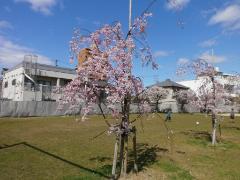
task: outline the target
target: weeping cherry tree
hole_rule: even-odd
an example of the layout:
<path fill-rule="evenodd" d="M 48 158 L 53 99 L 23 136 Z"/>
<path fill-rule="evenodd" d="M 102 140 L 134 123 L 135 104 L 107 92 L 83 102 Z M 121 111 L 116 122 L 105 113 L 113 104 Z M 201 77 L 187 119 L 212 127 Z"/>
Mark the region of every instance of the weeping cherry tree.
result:
<path fill-rule="evenodd" d="M 86 119 L 87 115 L 92 111 L 97 103 L 99 107 L 102 111 L 101 104 L 104 103 L 114 119 L 120 119 L 120 123 L 111 124 L 106 121 L 109 128 L 109 133 L 116 134 L 116 140 L 114 152 L 112 172 L 113 177 L 116 178 L 116 168 L 117 162 L 119 162 L 121 174 L 126 174 L 127 170 L 128 152 L 128 143 L 129 135 L 133 133 L 133 139 L 135 158 L 134 168 L 137 172 L 136 157 L 136 130 L 129 118 L 130 110 L 130 105 L 132 101 L 132 97 L 136 97 L 143 92 L 143 84 L 140 78 L 137 77 L 132 74 L 133 60 L 140 60 L 143 65 L 151 64 L 153 69 L 157 69 L 157 65 L 153 60 L 151 50 L 146 40 L 146 34 L 147 18 L 152 15 L 149 13 L 144 13 L 143 15 L 135 19 L 135 21 L 125 36 L 121 23 L 117 22 L 110 25 L 105 25 L 101 28 L 86 35 L 82 35 L 80 30 L 75 30 L 72 40 L 70 42 L 70 47 L 72 55 L 71 59 L 73 60 L 77 58 L 82 49 L 87 49 L 88 53 L 87 60 L 82 62 L 77 69 L 77 77 L 66 86 L 64 90 L 64 96 L 62 102 L 76 104 L 82 103 L 84 106 L 81 110 L 82 122 Z M 139 111 L 142 113 L 149 110 L 148 103 L 143 99 L 139 99 Z M 100 95 L 104 93 L 106 97 L 103 101 Z"/>
<path fill-rule="evenodd" d="M 191 101 L 197 106 L 201 109 L 204 109 L 211 112 L 212 126 L 212 144 L 215 145 L 216 143 L 216 134 L 217 126 L 221 127 L 220 126 L 218 117 L 217 119 L 217 114 L 221 112 L 221 110 L 218 105 L 224 103 L 228 100 L 230 95 L 224 87 L 219 81 L 216 77 L 217 77 L 218 71 L 217 72 L 213 65 L 209 64 L 206 60 L 201 59 L 197 59 L 188 63 L 182 64 L 178 69 L 178 74 L 185 74 L 188 72 L 192 72 L 201 82 L 200 86 L 197 91 L 196 94 L 197 97 L 192 99 L 188 99 Z"/>

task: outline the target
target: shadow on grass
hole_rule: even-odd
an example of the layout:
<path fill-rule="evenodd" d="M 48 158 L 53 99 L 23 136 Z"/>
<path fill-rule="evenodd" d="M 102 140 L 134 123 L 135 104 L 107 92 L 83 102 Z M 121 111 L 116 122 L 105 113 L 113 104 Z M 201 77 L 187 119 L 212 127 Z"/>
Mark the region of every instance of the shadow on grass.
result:
<path fill-rule="evenodd" d="M 46 151 L 36 146 L 30 144 L 26 142 L 22 142 L 18 143 L 9 145 L 4 144 L 3 148 L 1 145 L 0 149 L 4 149 L 14 147 L 14 146 L 23 145 L 35 150 L 49 156 L 59 160 L 63 161 L 63 162 L 78 168 L 85 171 L 92 173 L 101 177 L 107 178 L 109 179 L 110 177 L 101 172 L 93 170 L 94 169 L 87 168 L 83 166 L 68 160 L 56 155 Z M 105 169 L 104 166 L 103 169 Z"/>
<path fill-rule="evenodd" d="M 190 131 L 185 131 L 181 133 L 188 136 L 198 139 L 200 139 L 210 141 L 211 141 L 211 134 L 209 132 L 205 131 L 200 131 L 192 130 L 188 130 Z"/>
<path fill-rule="evenodd" d="M 229 126 L 225 126 L 222 128 L 227 129 L 231 129 L 240 131 L 240 127 Z"/>
<path fill-rule="evenodd" d="M 142 171 L 145 168 L 157 162 L 157 153 L 165 153 L 169 151 L 168 149 L 158 147 L 157 145 L 153 146 L 147 145 L 149 144 L 140 143 L 138 144 L 137 145 L 137 161 L 138 171 Z M 130 151 L 129 156 L 128 168 L 128 172 L 132 171 L 134 168 L 134 156 L 133 151 Z"/>
<path fill-rule="evenodd" d="M 109 157 L 105 157 L 98 156 L 88 159 L 91 161 L 104 162 L 109 160 L 113 160 Z"/>
<path fill-rule="evenodd" d="M 211 134 L 209 132 L 205 131 L 198 131 L 194 130 L 191 130 L 182 132 L 181 133 L 189 137 L 190 139 L 187 140 L 187 144 L 188 143 L 192 145 L 199 145 L 204 147 L 208 146 L 211 141 Z M 217 140 L 218 142 L 218 139 Z"/>
<path fill-rule="evenodd" d="M 101 177 L 109 179 L 111 177 L 107 176 L 110 175 L 112 166 L 110 165 L 105 165 L 94 170 L 89 168 L 87 168 L 78 164 L 68 160 L 49 152 L 42 149 L 36 146 L 30 144 L 26 142 L 21 142 L 14 144 L 1 146 L 0 149 L 10 148 L 15 146 L 22 145 L 23 145 L 30 148 L 49 156 L 56 159 L 63 161 L 63 162 L 78 168 L 85 171 L 92 173 Z M 138 143 L 137 146 L 137 161 L 138 171 L 141 171 L 153 164 L 157 162 L 157 159 L 158 153 L 165 153 L 169 152 L 169 150 L 164 148 L 161 148 L 156 145 L 155 146 L 151 146 L 147 144 L 142 143 Z M 134 166 L 133 151 L 129 152 L 128 172 L 132 171 Z M 95 161 L 102 162 L 110 160 L 112 158 L 107 157 L 103 157 L 97 156 L 93 158 L 88 159 L 91 161 Z"/>

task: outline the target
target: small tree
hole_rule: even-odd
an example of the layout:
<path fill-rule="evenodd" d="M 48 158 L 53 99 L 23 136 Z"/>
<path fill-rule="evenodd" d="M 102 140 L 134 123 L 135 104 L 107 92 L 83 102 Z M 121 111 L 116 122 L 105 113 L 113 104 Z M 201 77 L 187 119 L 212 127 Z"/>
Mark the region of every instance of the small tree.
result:
<path fill-rule="evenodd" d="M 144 98 L 150 103 L 154 103 L 155 107 L 155 111 L 158 112 L 160 111 L 159 108 L 160 101 L 166 98 L 168 94 L 168 91 L 165 89 L 161 87 L 157 86 L 154 86 L 147 88 L 143 94 Z"/>
<path fill-rule="evenodd" d="M 193 102 L 195 102 L 197 99 L 197 97 L 195 93 L 191 90 L 179 90 L 175 92 L 175 96 L 177 101 L 180 106 L 181 113 L 182 112 L 186 112 L 185 106 L 188 105 L 194 105 Z"/>
<path fill-rule="evenodd" d="M 227 101 L 229 96 L 228 92 L 225 90 L 223 85 L 219 83 L 219 82 L 216 78 L 217 73 L 218 73 L 213 66 L 202 59 L 197 59 L 197 60 L 187 63 L 181 65 L 178 70 L 178 73 L 182 74 L 183 73 L 190 72 L 188 71 L 193 72 L 194 76 L 195 74 L 201 82 L 200 86 L 196 92 L 197 98 L 193 99 L 195 104 L 200 108 L 204 109 L 211 112 L 212 122 L 212 145 L 216 144 L 216 134 L 217 124 L 219 123 L 217 117 L 217 113 L 221 111 L 218 107 L 217 105 L 223 101 Z"/>
<path fill-rule="evenodd" d="M 84 48 L 88 48 L 90 54 L 84 62 L 77 69 L 77 76 L 73 81 L 68 84 L 64 90 L 65 95 L 63 99 L 63 102 L 75 104 L 83 103 L 84 106 L 81 111 L 82 115 L 82 120 L 86 120 L 86 115 L 93 109 L 94 104 L 98 104 L 101 110 L 101 102 L 99 96 L 100 92 L 105 92 L 106 96 L 105 102 L 108 109 L 111 113 L 113 118 L 118 119 L 122 119 L 120 123 L 112 125 L 107 122 L 109 128 L 109 132 L 116 134 L 116 140 L 114 153 L 112 173 L 114 178 L 116 177 L 116 169 L 118 149 L 120 154 L 119 159 L 120 169 L 122 174 L 126 174 L 127 170 L 128 152 L 128 142 L 129 134 L 133 132 L 133 136 L 135 155 L 135 162 L 134 167 L 137 172 L 136 159 L 136 130 L 129 118 L 130 110 L 130 105 L 132 101 L 132 96 L 136 97 L 143 92 L 143 85 L 141 80 L 132 74 L 133 58 L 141 59 L 143 65 L 151 63 L 153 69 L 157 69 L 157 64 L 153 61 L 153 57 L 150 49 L 147 43 L 146 38 L 145 30 L 147 23 L 147 17 L 152 15 L 148 13 L 144 13 L 143 15 L 135 20 L 131 28 L 125 36 L 120 23 L 118 22 L 111 25 L 106 25 L 92 33 L 86 35 L 82 35 L 79 30 L 74 31 L 74 35 L 70 43 L 70 46 L 72 54 L 72 59 L 78 56 L 80 51 Z M 147 104 L 144 100 L 140 100 L 140 111 L 143 112 L 148 109 Z"/>

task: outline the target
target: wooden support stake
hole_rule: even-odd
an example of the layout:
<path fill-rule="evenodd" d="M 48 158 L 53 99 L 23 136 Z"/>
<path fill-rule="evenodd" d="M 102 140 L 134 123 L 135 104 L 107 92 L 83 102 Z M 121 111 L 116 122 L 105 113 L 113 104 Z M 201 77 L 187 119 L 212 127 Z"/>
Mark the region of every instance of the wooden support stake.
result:
<path fill-rule="evenodd" d="M 117 137 L 116 139 L 114 151 L 113 165 L 112 168 L 112 179 L 116 179 L 116 167 L 117 163 L 118 151 L 119 142 L 119 138 Z"/>
<path fill-rule="evenodd" d="M 212 145 L 216 145 L 216 134 L 217 126 L 217 122 L 216 118 L 212 121 L 214 122 L 212 132 Z"/>
<path fill-rule="evenodd" d="M 124 163 L 123 159 L 124 145 L 124 135 L 120 135 L 120 154 L 119 158 L 120 166 L 120 174 L 123 174 L 123 163 Z"/>
<path fill-rule="evenodd" d="M 125 135 L 124 138 L 124 160 L 123 164 L 124 162 L 123 167 L 123 173 L 124 177 L 126 177 L 127 171 L 128 157 L 128 135 Z"/>
<path fill-rule="evenodd" d="M 137 173 L 138 171 L 137 160 L 137 156 L 136 141 L 136 128 L 134 125 L 133 130 L 133 146 L 134 160 L 134 172 Z"/>

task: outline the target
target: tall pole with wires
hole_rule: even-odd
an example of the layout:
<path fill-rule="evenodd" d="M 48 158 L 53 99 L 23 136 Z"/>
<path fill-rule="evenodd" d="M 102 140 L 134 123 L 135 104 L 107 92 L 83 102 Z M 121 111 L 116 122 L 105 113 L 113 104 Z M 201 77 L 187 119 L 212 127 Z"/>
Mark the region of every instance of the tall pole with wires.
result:
<path fill-rule="evenodd" d="M 131 29 L 132 23 L 132 0 L 129 0 L 129 31 Z"/>
<path fill-rule="evenodd" d="M 121 144 L 120 151 L 120 158 L 122 155 L 121 170 L 121 174 L 124 176 L 126 176 L 127 171 L 128 153 L 128 133 L 122 135 L 122 136 L 120 144 Z M 131 96 L 130 92 L 129 92 L 124 99 L 123 108 L 123 113 L 122 128 L 125 129 L 125 128 L 129 129 L 129 120 L 130 106 Z M 129 0 L 129 32 L 131 31 L 132 21 L 132 0 Z M 129 70 L 129 76 L 131 76 L 131 67 Z M 131 32 L 128 37 L 129 39 L 131 35 Z M 132 49 L 129 49 L 129 51 L 132 51 Z M 129 60 L 132 61 L 132 59 Z"/>
<path fill-rule="evenodd" d="M 131 91 L 128 91 L 125 96 L 121 106 L 122 108 L 122 119 L 120 125 L 120 131 L 121 133 L 116 136 L 116 139 L 114 151 L 114 156 L 112 170 L 112 179 L 116 179 L 120 176 L 121 176 L 125 177 L 127 173 L 128 155 L 128 143 L 129 135 L 132 134 L 134 162 L 134 171 L 136 172 L 138 171 L 137 162 L 136 138 L 136 130 L 135 126 L 131 126 L 132 122 L 130 122 L 129 117 L 130 112 L 131 96 Z M 128 30 L 129 28 L 126 38 L 133 38 L 131 30 L 132 31 L 135 24 L 132 24 L 132 0 L 129 0 L 129 3 Z M 125 72 L 129 75 L 125 78 L 129 78 L 132 79 L 132 68 L 133 60 L 131 56 L 128 63 L 132 63 L 131 64 L 130 68 Z M 147 7 L 141 14 L 141 16 L 143 16 L 157 0 L 152 0 L 150 4 Z M 119 168 L 120 172 L 117 176 L 116 171 L 117 161 L 119 161 Z M 134 50 L 130 47 L 127 51 L 131 52 Z"/>
<path fill-rule="evenodd" d="M 133 147 L 134 163 L 134 171 L 136 172 L 138 171 L 137 162 L 137 157 L 136 142 L 136 130 L 135 125 L 132 129 L 132 132 L 133 136 L 132 134 Z M 132 25 L 132 0 L 129 0 L 129 32 L 131 31 Z M 130 74 L 131 76 L 131 72 L 130 70 Z M 131 95 L 130 98 L 131 100 Z M 131 34 L 130 35 L 131 37 Z"/>

